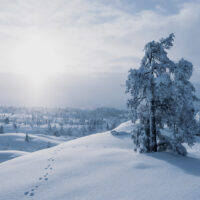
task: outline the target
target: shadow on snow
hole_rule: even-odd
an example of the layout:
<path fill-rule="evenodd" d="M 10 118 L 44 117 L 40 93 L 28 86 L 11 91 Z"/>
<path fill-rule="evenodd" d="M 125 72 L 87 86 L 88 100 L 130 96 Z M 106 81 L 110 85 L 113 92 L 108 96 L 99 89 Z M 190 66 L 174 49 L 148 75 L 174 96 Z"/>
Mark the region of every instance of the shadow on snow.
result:
<path fill-rule="evenodd" d="M 161 152 L 157 153 L 153 153 L 145 154 L 152 157 L 156 159 L 162 160 L 182 170 L 186 173 L 196 176 L 200 176 L 200 159 L 191 157 L 175 155 L 175 154 L 167 152 Z"/>

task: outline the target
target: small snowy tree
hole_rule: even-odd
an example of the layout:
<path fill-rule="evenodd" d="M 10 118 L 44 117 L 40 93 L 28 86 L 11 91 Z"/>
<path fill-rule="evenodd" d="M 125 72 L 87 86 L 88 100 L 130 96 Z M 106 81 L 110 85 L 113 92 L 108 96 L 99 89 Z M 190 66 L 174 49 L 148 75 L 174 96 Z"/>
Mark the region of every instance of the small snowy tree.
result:
<path fill-rule="evenodd" d="M 52 130 L 51 123 L 49 119 L 48 121 L 48 132 L 50 133 Z"/>
<path fill-rule="evenodd" d="M 5 125 L 6 124 L 9 124 L 9 120 L 10 122 L 9 117 L 6 117 L 4 120 Z"/>
<path fill-rule="evenodd" d="M 47 143 L 47 148 L 50 148 L 51 146 L 50 142 Z"/>
<path fill-rule="evenodd" d="M 17 128 L 18 128 L 16 123 L 14 121 L 13 126 L 13 127 L 17 134 Z"/>
<path fill-rule="evenodd" d="M 30 138 L 28 134 L 29 133 L 26 133 L 25 138 L 25 142 L 30 142 Z"/>
<path fill-rule="evenodd" d="M 128 101 L 128 106 L 131 110 L 133 122 L 139 121 L 138 129 L 132 133 L 136 144 L 136 149 L 142 152 L 158 151 L 158 141 L 161 140 L 161 130 L 166 125 L 171 128 L 179 129 L 178 134 L 170 141 L 165 142 L 172 149 L 176 149 L 174 145 L 181 150 L 181 143 L 184 142 L 191 143 L 192 139 L 192 132 L 195 126 L 193 101 L 197 100 L 194 94 L 194 88 L 189 80 L 192 74 L 192 64 L 182 59 L 176 64 L 168 58 L 167 51 L 173 46 L 174 34 L 170 34 L 167 38 L 162 39 L 158 42 L 153 41 L 146 44 L 144 49 L 145 53 L 139 69 L 131 69 L 129 72 L 128 79 L 126 83 L 127 88 L 126 92 L 132 96 Z"/>
<path fill-rule="evenodd" d="M 1 124 L 0 129 L 0 134 L 4 133 L 4 128 Z"/>
<path fill-rule="evenodd" d="M 59 133 L 60 135 L 64 135 L 65 133 L 65 131 L 63 127 L 63 124 L 60 124 L 60 128 Z"/>

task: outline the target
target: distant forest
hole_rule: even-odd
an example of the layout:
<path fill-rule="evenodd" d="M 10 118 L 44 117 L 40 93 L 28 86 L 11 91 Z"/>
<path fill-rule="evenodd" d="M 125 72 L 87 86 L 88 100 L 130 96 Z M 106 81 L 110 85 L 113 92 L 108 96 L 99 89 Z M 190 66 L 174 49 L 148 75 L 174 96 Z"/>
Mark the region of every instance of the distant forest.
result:
<path fill-rule="evenodd" d="M 119 125 L 119 124 L 128 120 L 128 114 L 127 110 L 122 110 L 111 108 L 84 109 L 66 108 L 42 108 L 14 107 L 10 107 L 0 106 L 0 133 L 9 132 L 19 132 L 37 134 L 45 134 L 57 136 L 71 136 L 78 137 L 112 129 Z"/>

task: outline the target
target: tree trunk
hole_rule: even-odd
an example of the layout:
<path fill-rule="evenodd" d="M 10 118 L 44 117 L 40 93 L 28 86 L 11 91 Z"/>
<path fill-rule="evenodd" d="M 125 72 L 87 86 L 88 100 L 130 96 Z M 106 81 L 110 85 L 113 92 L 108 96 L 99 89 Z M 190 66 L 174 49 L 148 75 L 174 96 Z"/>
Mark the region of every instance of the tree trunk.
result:
<path fill-rule="evenodd" d="M 147 152 L 150 152 L 151 151 L 150 138 L 150 130 L 149 125 L 149 121 L 148 119 L 147 126 L 145 128 L 146 132 L 147 142 L 146 146 L 147 148 Z"/>
<path fill-rule="evenodd" d="M 150 61 L 151 67 L 151 75 L 152 75 L 150 80 L 150 84 L 151 98 L 149 104 L 149 113 L 150 117 L 149 115 L 150 129 L 150 151 L 157 152 L 157 142 L 156 125 L 156 120 L 155 113 L 156 109 L 155 100 L 155 91 L 154 74 L 154 68 L 152 64 L 152 58 L 153 60 L 152 53 L 149 60 Z"/>
<path fill-rule="evenodd" d="M 157 152 L 157 137 L 156 128 L 156 124 L 155 109 L 155 102 L 156 101 L 152 100 L 151 105 L 151 116 L 152 120 L 151 118 L 152 124 L 152 151 Z"/>
<path fill-rule="evenodd" d="M 155 112 L 156 114 L 155 100 L 154 89 L 155 85 L 154 87 L 153 77 L 152 76 L 151 83 L 151 99 L 149 103 L 149 114 L 150 130 L 150 151 L 157 152 L 157 141 L 156 124 L 156 119 Z"/>

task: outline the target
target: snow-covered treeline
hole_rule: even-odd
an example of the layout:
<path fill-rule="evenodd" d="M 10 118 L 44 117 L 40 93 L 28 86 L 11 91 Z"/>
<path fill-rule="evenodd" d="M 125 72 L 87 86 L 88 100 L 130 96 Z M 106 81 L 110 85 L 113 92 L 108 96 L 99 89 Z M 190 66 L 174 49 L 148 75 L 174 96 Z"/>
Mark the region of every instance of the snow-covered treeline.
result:
<path fill-rule="evenodd" d="M 113 129 L 121 123 L 128 119 L 128 115 L 126 110 L 120 110 L 112 108 L 83 109 L 67 108 L 38 108 L 16 107 L 10 107 L 0 106 L 0 133 L 12 132 L 16 132 L 39 133 L 53 135 L 58 136 L 62 135 L 78 137 L 94 133 Z"/>

